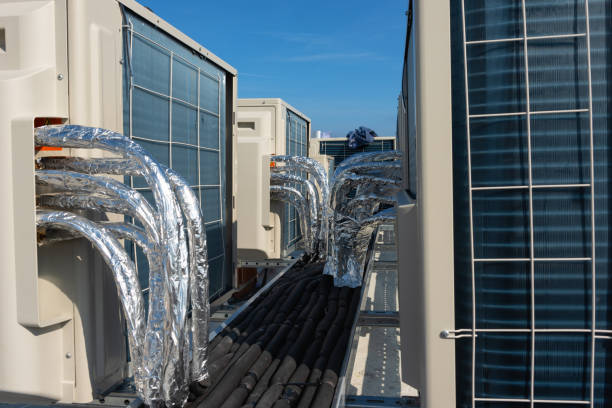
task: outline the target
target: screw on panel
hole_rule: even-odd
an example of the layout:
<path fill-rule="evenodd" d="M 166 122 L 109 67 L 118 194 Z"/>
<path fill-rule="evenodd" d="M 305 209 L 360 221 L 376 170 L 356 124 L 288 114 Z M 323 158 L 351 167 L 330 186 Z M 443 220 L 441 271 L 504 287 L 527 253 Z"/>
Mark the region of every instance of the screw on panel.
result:
<path fill-rule="evenodd" d="M 66 358 L 69 359 L 73 356 L 72 355 L 70 352 L 67 352 L 65 355 Z"/>
<path fill-rule="evenodd" d="M 441 332 L 440 335 L 441 338 L 446 339 L 450 337 L 450 332 L 447 330 L 445 330 Z"/>
<path fill-rule="evenodd" d="M 57 75 L 57 79 L 61 81 L 61 79 L 62 81 L 64 77 L 63 74 L 61 74 L 61 73 Z"/>

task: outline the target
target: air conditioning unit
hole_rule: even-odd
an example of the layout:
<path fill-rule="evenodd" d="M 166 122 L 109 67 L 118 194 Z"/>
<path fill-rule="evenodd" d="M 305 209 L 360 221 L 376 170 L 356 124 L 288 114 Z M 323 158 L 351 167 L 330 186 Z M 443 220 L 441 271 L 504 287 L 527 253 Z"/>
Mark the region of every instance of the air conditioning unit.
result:
<path fill-rule="evenodd" d="M 335 160 L 333 156 L 324 154 L 321 154 L 321 139 L 317 138 L 311 138 L 309 146 L 309 157 L 318 161 L 323 167 L 327 173 L 330 180 L 333 175 L 333 171 L 335 167 Z"/>
<path fill-rule="evenodd" d="M 237 195 L 238 231 L 238 258 L 242 261 L 250 261 L 266 259 L 277 259 L 288 255 L 297 249 L 297 245 L 301 238 L 297 213 L 293 207 L 280 202 L 270 202 L 270 155 L 288 155 L 308 157 L 308 150 L 311 128 L 311 122 L 309 118 L 279 98 L 267 98 L 265 99 L 239 99 L 236 118 L 238 135 L 238 182 L 241 186 Z"/>
<path fill-rule="evenodd" d="M 610 271 L 610 185 L 612 113 L 611 107 L 612 37 L 609 1 L 477 1 L 413 0 L 411 5 L 398 133 L 408 166 L 398 209 L 400 315 L 404 380 L 420 390 L 421 407 L 507 407 L 610 406 L 612 365 L 612 275 Z"/>
<path fill-rule="evenodd" d="M 232 119 L 236 97 L 236 70 L 144 7 L 131 0 L 74 0 L 12 1 L 0 0 L 0 131 L 5 145 L 0 162 L 2 197 L 0 207 L 2 216 L 0 294 L 0 402 L 17 403 L 89 402 L 104 395 L 130 375 L 124 330 L 116 288 L 110 272 L 89 243 L 81 238 L 38 248 L 35 220 L 35 160 L 42 156 L 103 157 L 104 152 L 92 150 L 34 148 L 34 128 L 42 125 L 66 123 L 105 128 L 131 136 L 161 162 L 173 168 L 189 181 L 200 197 L 207 226 L 210 269 L 210 294 L 214 297 L 231 288 L 234 282 L 233 195 L 234 130 Z M 146 263 L 140 262 L 139 274 L 146 298 L 148 281 Z M 142 179 L 123 180 L 151 198 Z M 143 256 L 130 248 L 137 263 Z"/>

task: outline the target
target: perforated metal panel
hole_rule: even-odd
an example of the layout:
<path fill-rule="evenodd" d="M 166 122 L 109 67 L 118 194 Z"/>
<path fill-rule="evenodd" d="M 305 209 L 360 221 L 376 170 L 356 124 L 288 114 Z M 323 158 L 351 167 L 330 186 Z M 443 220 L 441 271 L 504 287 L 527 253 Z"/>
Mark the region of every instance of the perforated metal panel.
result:
<path fill-rule="evenodd" d="M 172 168 L 185 178 L 199 197 L 206 225 L 208 252 L 210 268 L 210 297 L 214 298 L 231 287 L 231 256 L 226 248 L 227 215 L 226 184 L 226 73 L 162 31 L 127 10 L 124 31 L 124 131 L 140 144 L 160 162 Z M 136 247 L 135 256 L 142 287 L 148 289 L 148 268 L 145 255 Z M 142 178 L 134 177 L 129 180 L 130 184 L 153 203 L 152 193 Z"/>
<path fill-rule="evenodd" d="M 606 407 L 612 405 L 612 324 L 609 234 L 612 221 L 609 217 L 612 119 L 610 108 L 612 60 L 612 8 L 609 0 L 465 0 L 452 2 L 454 191 L 456 335 L 457 407 L 520 407 L 577 406 Z"/>

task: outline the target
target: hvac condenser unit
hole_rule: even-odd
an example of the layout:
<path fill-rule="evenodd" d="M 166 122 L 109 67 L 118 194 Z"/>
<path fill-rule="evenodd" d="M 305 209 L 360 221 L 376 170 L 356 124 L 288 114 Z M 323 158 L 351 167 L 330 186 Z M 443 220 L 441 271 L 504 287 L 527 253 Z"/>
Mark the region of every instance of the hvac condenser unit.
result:
<path fill-rule="evenodd" d="M 162 163 L 171 166 L 188 181 L 201 199 L 207 228 L 211 297 L 220 294 L 233 285 L 233 223 L 235 219 L 232 208 L 233 116 L 237 73 L 234 69 L 144 7 L 131 0 L 74 0 L 12 1 L 0 0 L 0 134 L 3 140 L 0 212 L 2 218 L 0 292 L 0 402 L 18 403 L 87 402 L 100 398 L 129 375 L 124 331 L 116 288 L 110 272 L 91 245 L 82 238 L 36 248 L 34 159 L 44 155 L 89 157 L 103 155 L 102 151 L 34 149 L 34 128 L 41 125 L 66 123 L 105 128 L 131 136 Z M 135 178 L 127 182 L 147 196 L 152 196 L 141 179 Z M 141 284 L 147 297 L 148 273 L 142 261 L 139 268 Z M 137 263 L 143 253 L 133 254 Z"/>
<path fill-rule="evenodd" d="M 237 111 L 238 153 L 238 182 L 241 186 L 237 194 L 238 236 L 238 256 L 241 261 L 247 261 L 267 259 L 277 259 L 288 255 L 297 249 L 301 236 L 297 211 L 289 205 L 279 202 L 270 202 L 269 186 L 270 182 L 270 156 L 277 155 L 308 156 L 308 147 L 311 123 L 309 118 L 279 98 L 264 99 L 239 99 Z"/>
<path fill-rule="evenodd" d="M 345 159 L 357 153 L 396 150 L 396 137 L 382 136 L 384 137 L 376 137 L 374 141 L 366 145 L 355 148 L 350 148 L 348 144 L 348 139 L 343 137 L 321 138 L 311 139 L 310 146 L 310 156 L 320 162 L 328 172 L 329 175 L 333 174 L 335 167 Z"/>
<path fill-rule="evenodd" d="M 399 122 L 401 146 L 406 154 L 405 187 L 398 209 L 400 310 L 404 380 L 420 390 L 422 407 L 612 407 L 612 273 L 610 266 L 612 115 L 612 33 L 610 0 L 565 0 L 480 1 L 415 0 L 411 6 Z"/>

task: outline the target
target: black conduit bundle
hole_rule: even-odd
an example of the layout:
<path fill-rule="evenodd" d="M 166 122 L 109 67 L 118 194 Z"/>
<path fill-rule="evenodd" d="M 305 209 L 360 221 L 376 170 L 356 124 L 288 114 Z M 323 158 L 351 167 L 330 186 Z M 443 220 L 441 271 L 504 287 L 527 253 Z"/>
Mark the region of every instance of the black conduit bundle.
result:
<path fill-rule="evenodd" d="M 211 342 L 209 354 L 209 381 L 190 385 L 189 408 L 254 408 L 327 407 L 331 405 L 360 297 L 360 288 L 333 287 L 333 277 L 322 275 L 323 263 L 313 263 L 294 267 L 257 299 Z"/>

